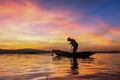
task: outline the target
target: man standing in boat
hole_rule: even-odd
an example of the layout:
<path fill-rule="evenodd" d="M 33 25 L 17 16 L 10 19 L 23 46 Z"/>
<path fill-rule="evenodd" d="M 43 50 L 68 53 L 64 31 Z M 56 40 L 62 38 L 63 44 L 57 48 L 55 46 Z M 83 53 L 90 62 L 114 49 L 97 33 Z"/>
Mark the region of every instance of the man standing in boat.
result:
<path fill-rule="evenodd" d="M 73 39 L 69 37 L 67 39 L 69 43 L 70 41 L 70 44 L 73 50 L 73 53 L 77 53 L 76 52 L 78 48 L 78 43 Z"/>

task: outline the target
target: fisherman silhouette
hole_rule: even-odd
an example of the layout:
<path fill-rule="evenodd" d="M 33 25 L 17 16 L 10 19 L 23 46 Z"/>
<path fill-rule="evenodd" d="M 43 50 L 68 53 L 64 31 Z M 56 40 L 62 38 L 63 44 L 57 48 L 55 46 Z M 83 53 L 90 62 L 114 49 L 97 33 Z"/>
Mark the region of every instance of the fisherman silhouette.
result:
<path fill-rule="evenodd" d="M 73 39 L 69 37 L 67 39 L 69 43 L 70 41 L 69 45 L 70 44 L 73 50 L 73 53 L 77 53 L 76 52 L 78 48 L 78 43 Z"/>

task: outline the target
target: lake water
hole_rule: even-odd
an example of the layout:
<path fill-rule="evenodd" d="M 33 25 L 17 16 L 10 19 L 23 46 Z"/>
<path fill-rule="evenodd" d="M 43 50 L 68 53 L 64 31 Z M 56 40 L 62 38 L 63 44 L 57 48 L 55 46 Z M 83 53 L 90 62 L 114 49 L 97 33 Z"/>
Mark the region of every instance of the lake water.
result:
<path fill-rule="evenodd" d="M 77 64 L 78 69 L 73 70 L 72 66 L 72 62 L 73 62 L 71 58 L 60 58 L 52 57 L 50 53 L 46 54 L 1 54 L 0 57 L 0 80 L 62 80 L 60 79 L 67 80 L 119 80 L 120 78 L 120 53 L 97 53 L 92 56 L 90 57 L 92 58 L 82 59 L 77 59 L 78 66 Z"/>

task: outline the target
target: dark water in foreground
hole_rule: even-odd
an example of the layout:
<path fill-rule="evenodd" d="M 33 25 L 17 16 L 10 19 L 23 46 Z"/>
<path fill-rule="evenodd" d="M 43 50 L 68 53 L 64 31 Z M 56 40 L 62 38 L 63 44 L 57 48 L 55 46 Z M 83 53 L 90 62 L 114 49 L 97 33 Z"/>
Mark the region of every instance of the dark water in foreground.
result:
<path fill-rule="evenodd" d="M 71 59 L 69 58 L 56 58 L 51 56 L 51 54 L 33 54 L 35 55 L 29 54 L 1 54 L 0 57 L 0 80 L 62 80 L 60 79 L 67 80 L 119 80 L 120 78 L 120 53 L 101 53 L 97 54 L 96 52 L 96 54 L 91 57 L 93 58 L 83 59 L 77 59 L 78 67 L 78 69 L 76 69 L 77 74 L 74 74 L 74 73 L 71 67 L 72 67 Z"/>

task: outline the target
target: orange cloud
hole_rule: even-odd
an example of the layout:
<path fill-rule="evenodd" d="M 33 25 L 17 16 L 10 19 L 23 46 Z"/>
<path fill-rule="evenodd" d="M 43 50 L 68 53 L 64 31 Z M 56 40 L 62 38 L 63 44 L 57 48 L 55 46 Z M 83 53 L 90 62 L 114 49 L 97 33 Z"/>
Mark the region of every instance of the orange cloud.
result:
<path fill-rule="evenodd" d="M 80 43 L 84 43 L 85 45 L 98 46 L 98 45 L 103 46 L 107 46 L 112 45 L 112 41 L 113 41 L 109 35 L 107 34 L 112 34 L 114 38 L 114 36 L 119 35 L 120 30 L 111 26 L 110 28 L 110 24 L 105 23 L 101 20 L 97 18 L 90 16 L 84 15 L 81 13 L 74 14 L 71 10 L 63 11 L 50 11 L 45 9 L 41 7 L 38 7 L 34 4 L 28 1 L 24 0 L 23 0 L 24 6 L 23 4 L 19 4 L 16 2 L 7 2 L 1 5 L 0 8 L 0 16 L 2 16 L 2 18 L 0 21 L 3 24 L 0 24 L 1 29 L 0 33 L 1 35 L 0 40 L 0 47 L 9 48 L 23 48 L 27 47 L 36 48 L 43 48 L 54 47 L 52 48 L 58 47 L 58 48 L 66 45 L 67 42 L 66 39 L 69 35 L 70 36 L 76 39 Z M 90 20 L 95 23 L 94 24 L 86 21 L 87 22 L 80 21 L 78 20 L 85 18 Z M 117 44 L 118 44 L 118 42 L 114 43 Z M 82 47 L 83 46 L 84 48 L 84 45 L 80 46 Z"/>

